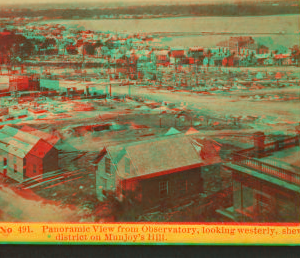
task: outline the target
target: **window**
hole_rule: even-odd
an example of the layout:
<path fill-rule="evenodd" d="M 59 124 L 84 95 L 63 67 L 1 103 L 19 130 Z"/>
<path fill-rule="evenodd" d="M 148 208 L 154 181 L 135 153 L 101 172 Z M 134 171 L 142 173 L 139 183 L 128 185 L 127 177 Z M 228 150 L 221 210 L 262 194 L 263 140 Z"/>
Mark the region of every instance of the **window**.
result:
<path fill-rule="evenodd" d="M 111 166 L 111 162 L 110 158 L 106 158 L 105 161 L 105 172 L 108 174 L 110 174 Z"/>
<path fill-rule="evenodd" d="M 14 173 L 17 173 L 17 164 L 14 164 Z"/>
<path fill-rule="evenodd" d="M 33 173 L 36 173 L 37 172 L 36 168 L 36 164 L 33 164 Z"/>
<path fill-rule="evenodd" d="M 280 141 L 282 142 L 278 142 L 278 146 L 279 148 L 283 148 L 285 145 L 284 141 Z"/>
<path fill-rule="evenodd" d="M 274 206 L 272 202 L 271 198 L 262 194 L 256 194 L 256 199 L 257 201 L 256 206 L 257 204 L 258 214 L 263 218 L 264 218 L 268 219 L 271 215 L 274 209 Z"/>
<path fill-rule="evenodd" d="M 7 165 L 7 158 L 4 157 L 3 160 L 3 166 L 6 167 Z"/>
<path fill-rule="evenodd" d="M 126 174 L 130 174 L 130 159 L 126 157 L 125 158 L 125 172 Z"/>
<path fill-rule="evenodd" d="M 26 172 L 26 159 L 24 159 L 23 162 L 23 168 L 25 174 Z"/>
<path fill-rule="evenodd" d="M 181 194 L 186 192 L 187 190 L 187 181 L 183 179 L 179 179 L 177 183 L 178 193 Z"/>
<path fill-rule="evenodd" d="M 107 189 L 107 179 L 103 178 L 102 177 L 103 184 L 103 188 L 106 189 Z"/>
<path fill-rule="evenodd" d="M 164 182 L 160 182 L 159 185 L 159 190 L 160 198 L 164 198 L 167 197 L 168 193 L 168 181 L 162 181 Z"/>

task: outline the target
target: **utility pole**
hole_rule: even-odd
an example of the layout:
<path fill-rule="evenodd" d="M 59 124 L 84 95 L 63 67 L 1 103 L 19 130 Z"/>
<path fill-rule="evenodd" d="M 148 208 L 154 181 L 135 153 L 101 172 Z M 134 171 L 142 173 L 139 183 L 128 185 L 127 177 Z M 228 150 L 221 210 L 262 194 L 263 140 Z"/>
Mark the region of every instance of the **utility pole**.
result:
<path fill-rule="evenodd" d="M 195 69 L 196 69 L 195 74 L 196 83 L 196 87 L 198 87 L 198 59 L 196 60 Z"/>
<path fill-rule="evenodd" d="M 109 75 L 108 75 L 105 86 L 106 90 L 106 99 L 108 97 L 109 93 L 108 85 L 109 85 L 110 80 L 109 79 Z"/>
<path fill-rule="evenodd" d="M 84 48 L 84 44 L 82 47 L 82 61 L 84 64 L 85 58 L 85 54 L 84 51 L 85 53 Z"/>
<path fill-rule="evenodd" d="M 110 94 L 109 94 L 111 98 L 112 94 L 112 87 L 110 82 Z"/>
<path fill-rule="evenodd" d="M 161 110 L 161 105 L 160 107 L 160 116 L 159 114 L 160 120 L 160 129 L 161 127 L 161 115 L 162 117 Z"/>
<path fill-rule="evenodd" d="M 131 97 L 131 83 L 129 83 L 129 87 L 128 92 L 129 97 Z"/>

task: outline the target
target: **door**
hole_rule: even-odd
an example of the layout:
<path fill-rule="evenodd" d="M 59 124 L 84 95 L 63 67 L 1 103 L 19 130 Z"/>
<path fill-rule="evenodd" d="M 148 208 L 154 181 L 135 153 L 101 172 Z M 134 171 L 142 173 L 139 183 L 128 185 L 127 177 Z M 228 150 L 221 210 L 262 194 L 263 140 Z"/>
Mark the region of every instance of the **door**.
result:
<path fill-rule="evenodd" d="M 6 178 L 7 174 L 7 159 L 5 156 L 3 159 L 3 176 L 5 176 Z"/>

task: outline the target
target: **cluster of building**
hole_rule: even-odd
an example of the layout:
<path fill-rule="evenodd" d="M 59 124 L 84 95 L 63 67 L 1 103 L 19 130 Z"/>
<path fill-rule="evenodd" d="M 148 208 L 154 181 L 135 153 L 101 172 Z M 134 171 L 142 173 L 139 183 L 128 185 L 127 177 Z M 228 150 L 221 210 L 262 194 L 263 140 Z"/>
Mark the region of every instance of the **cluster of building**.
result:
<path fill-rule="evenodd" d="M 100 32 L 82 29 L 78 27 L 76 28 L 66 28 L 66 26 L 59 24 L 49 24 L 24 25 L 24 26 L 19 25 L 13 30 L 36 43 L 37 43 L 36 50 L 43 54 L 48 49 L 41 49 L 40 47 L 42 42 L 47 39 L 55 40 L 47 48 L 54 50 L 54 54 L 63 55 L 67 55 L 69 54 L 74 55 L 74 53 L 80 54 L 84 54 L 83 45 L 90 44 L 94 46 L 93 51 L 96 57 L 99 53 L 98 44 L 100 41 L 102 45 L 108 45 L 110 48 L 115 47 L 128 46 L 129 50 L 131 48 L 144 47 L 146 41 L 151 39 L 145 35 L 141 34 L 127 35 L 129 34 L 117 34 Z M 103 51 L 105 52 L 105 47 Z"/>
<path fill-rule="evenodd" d="M 190 64 L 197 63 L 201 65 L 222 66 L 275 65 L 291 65 L 294 61 L 291 57 L 291 51 L 287 49 L 278 51 L 260 43 L 256 42 L 254 38 L 247 36 L 231 37 L 227 40 L 217 43 L 215 47 L 208 48 L 196 47 L 187 48 L 183 47 L 177 48 L 160 46 L 153 43 L 153 37 L 146 34 L 118 34 L 98 32 L 79 28 L 68 28 L 59 24 L 38 24 L 34 25 L 22 25 L 16 26 L 15 31 L 33 42 L 35 46 L 35 52 L 40 55 L 47 54 L 79 56 L 86 55 L 94 59 L 97 58 L 108 59 L 113 63 L 119 61 L 122 63 L 126 58 L 138 62 L 151 62 L 157 64 L 171 65 L 176 63 L 185 64 Z M 42 45 L 47 39 L 50 44 Z"/>
<path fill-rule="evenodd" d="M 96 196 L 102 203 L 112 193 L 120 202 L 133 195 L 144 211 L 155 208 L 179 206 L 182 199 L 197 199 L 202 194 L 210 192 L 208 181 L 209 176 L 221 181 L 216 190 L 220 191 L 230 188 L 232 196 L 230 205 L 221 204 L 213 210 L 221 216 L 222 220 L 241 221 L 299 221 L 300 210 L 298 205 L 300 198 L 300 165 L 297 159 L 299 155 L 300 128 L 297 126 L 296 135 L 266 143 L 264 133 L 253 134 L 253 147 L 236 151 L 235 141 L 229 145 L 230 156 L 223 158 L 222 151 L 225 147 L 221 140 L 200 137 L 196 129 L 190 128 L 186 133 L 182 134 L 173 129 L 160 138 L 115 145 L 110 144 L 99 150 L 99 154 L 93 163 L 96 174 Z M 200 66 L 243 66 L 260 64 L 267 65 L 287 65 L 295 63 L 290 52 L 279 53 L 259 44 L 251 37 L 232 37 L 228 40 L 221 42 L 214 48 L 193 47 L 189 48 L 166 48 L 150 47 L 146 42 L 151 39 L 145 36 L 117 36 L 106 34 L 97 34 L 91 31 L 66 30 L 65 26 L 51 25 L 41 25 L 41 27 L 28 26 L 24 28 L 19 28 L 19 32 L 29 39 L 38 40 L 35 33 L 37 29 L 41 29 L 40 36 L 42 41 L 51 34 L 52 42 L 48 47 L 56 51 L 54 55 L 88 56 L 89 60 L 108 59 L 107 75 L 114 79 L 126 76 L 132 79 L 157 75 L 157 66 L 171 66 L 175 67 L 187 65 Z M 58 170 L 60 158 L 57 146 L 61 139 L 57 136 L 27 126 L 19 127 L 4 126 L 0 132 L 0 173 L 20 183 L 28 179 L 43 180 L 43 175 Z M 28 91 L 32 94 L 40 91 L 44 84 L 38 75 L 23 75 L 9 76 L 8 93 Z M 54 90 L 59 87 L 59 83 L 54 80 L 45 84 Z M 0 110 L 0 117 L 12 112 L 8 107 Z M 223 178 L 231 177 L 230 183 L 222 183 Z M 42 111 L 33 108 L 27 111 L 34 113 Z M 92 92 L 92 88 L 85 87 L 86 94 Z M 87 49 L 86 44 L 92 45 L 93 51 Z M 68 95 L 72 88 L 67 88 Z M 47 49 L 38 49 L 43 52 Z"/>
<path fill-rule="evenodd" d="M 205 181 L 207 176 L 207 171 L 213 171 L 215 180 L 229 173 L 232 181 L 232 207 L 217 207 L 216 212 L 222 216 L 222 221 L 299 221 L 300 210 L 298 206 L 300 181 L 300 168 L 298 159 L 299 151 L 299 128 L 297 135 L 265 144 L 265 137 L 263 133 L 253 134 L 254 147 L 236 152 L 227 160 L 223 160 L 220 156 L 221 144 L 211 139 L 197 137 L 197 134 L 191 134 L 168 136 L 155 140 L 105 147 L 99 156 L 97 175 L 97 196 L 102 201 L 108 191 L 115 191 L 119 199 L 132 191 L 145 208 L 156 206 L 177 206 L 181 199 L 188 198 L 193 199 L 201 193 L 207 192 Z M 221 184 L 219 190 L 227 188 L 229 185 Z"/>
<path fill-rule="evenodd" d="M 233 151 L 224 158 L 223 153 L 225 146 L 220 139 L 216 141 L 209 137 L 200 137 L 197 130 L 190 128 L 184 135 L 171 128 L 164 136 L 155 139 L 138 141 L 122 144 L 109 144 L 99 151 L 98 155 L 93 162 L 96 174 L 96 196 L 102 203 L 111 193 L 121 202 L 130 196 L 134 196 L 135 202 L 142 207 L 143 212 L 152 209 L 168 209 L 181 204 L 182 200 L 196 200 L 201 195 L 211 192 L 208 182 L 210 176 L 221 182 L 215 190 L 220 191 L 230 188 L 232 196 L 230 204 L 214 206 L 215 212 L 221 216 L 223 221 L 279 221 L 294 222 L 299 221 L 300 210 L 298 206 L 300 195 L 300 166 L 298 157 L 300 151 L 299 142 L 300 128 L 298 125 L 295 136 L 287 136 L 282 139 L 266 142 L 266 136 L 261 132 L 253 133 L 253 148 L 241 148 L 237 151 Z M 59 169 L 59 154 L 56 147 L 61 138 L 27 126 L 18 129 L 10 126 L 5 126 L 0 130 L 1 174 L 21 183 L 28 178 L 40 180 L 49 172 Z M 238 142 L 231 142 L 231 147 L 240 146 Z M 230 183 L 221 180 L 231 177 Z"/>
<path fill-rule="evenodd" d="M 161 77 L 160 67 L 169 67 L 177 72 L 177 68 L 185 67 L 196 68 L 189 75 L 197 74 L 198 67 L 221 67 L 269 65 L 298 65 L 298 59 L 293 55 L 291 50 L 287 49 L 278 51 L 270 48 L 257 42 L 254 38 L 246 36 L 238 37 L 230 37 L 228 40 L 217 43 L 215 47 L 205 48 L 199 46 L 187 48 L 185 47 L 164 47 L 154 43 L 154 38 L 146 34 L 116 34 L 99 32 L 77 28 L 66 28 L 65 26 L 57 24 L 39 24 L 33 25 L 16 26 L 16 31 L 32 42 L 34 46 L 33 54 L 28 56 L 25 63 L 29 65 L 65 65 L 66 69 L 72 66 L 77 67 L 82 73 L 83 67 L 104 67 L 105 71 L 101 76 L 113 79 L 123 78 L 132 80 L 143 79 L 156 80 Z M 0 57 L 0 62 L 5 63 L 12 64 L 11 56 L 6 56 L 8 52 L 2 51 Z"/>

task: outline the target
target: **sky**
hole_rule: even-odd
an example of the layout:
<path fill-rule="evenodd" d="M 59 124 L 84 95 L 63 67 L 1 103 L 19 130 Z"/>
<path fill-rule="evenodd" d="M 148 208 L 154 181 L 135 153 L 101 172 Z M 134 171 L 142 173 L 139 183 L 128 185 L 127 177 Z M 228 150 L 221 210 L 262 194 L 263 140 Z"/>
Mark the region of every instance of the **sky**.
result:
<path fill-rule="evenodd" d="M 246 2 L 258 2 L 267 1 L 269 2 L 273 0 L 122 0 L 68 0 L 12 0 L 8 1 L 0 0 L 0 5 L 7 5 L 22 4 L 22 6 L 26 5 L 27 4 L 46 4 L 57 3 L 66 4 L 83 3 L 85 2 L 101 4 L 101 3 L 106 4 L 112 4 L 121 2 L 123 6 L 124 5 L 132 5 L 132 3 L 136 4 L 137 5 L 141 4 L 150 3 L 158 4 L 163 2 L 169 4 L 174 4 L 201 3 L 234 3 L 241 2 L 239 3 Z"/>

